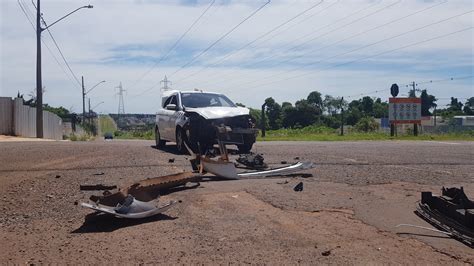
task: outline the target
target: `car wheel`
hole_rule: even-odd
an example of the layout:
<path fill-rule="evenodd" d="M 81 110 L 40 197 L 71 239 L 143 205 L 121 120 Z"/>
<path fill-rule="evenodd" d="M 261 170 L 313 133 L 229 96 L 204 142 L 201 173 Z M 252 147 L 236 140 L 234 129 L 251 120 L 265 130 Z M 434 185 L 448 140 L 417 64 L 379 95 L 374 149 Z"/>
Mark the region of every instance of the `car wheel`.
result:
<path fill-rule="evenodd" d="M 186 154 L 187 152 L 187 150 L 184 143 L 185 143 L 185 137 L 184 133 L 182 129 L 178 128 L 176 131 L 176 145 L 178 152 L 180 152 L 182 154 Z"/>
<path fill-rule="evenodd" d="M 158 129 L 157 127 L 155 130 L 155 140 L 156 148 L 163 148 L 165 146 L 166 142 L 167 141 L 162 140 Z"/>

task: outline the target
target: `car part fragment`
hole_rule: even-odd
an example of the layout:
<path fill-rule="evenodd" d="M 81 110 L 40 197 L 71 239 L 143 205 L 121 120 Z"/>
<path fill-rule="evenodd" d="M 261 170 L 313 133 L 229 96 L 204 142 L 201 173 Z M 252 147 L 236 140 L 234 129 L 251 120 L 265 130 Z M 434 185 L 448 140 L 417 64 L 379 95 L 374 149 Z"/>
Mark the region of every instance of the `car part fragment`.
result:
<path fill-rule="evenodd" d="M 464 191 L 463 187 L 459 188 L 446 188 L 442 187 L 442 196 L 433 196 L 431 192 L 422 192 L 421 197 L 421 201 L 417 207 L 415 213 L 420 217 L 436 227 L 451 234 L 452 237 L 462 242 L 471 247 L 474 247 L 474 201 L 469 200 Z"/>
<path fill-rule="evenodd" d="M 161 213 L 167 210 L 173 206 L 177 201 L 171 201 L 167 204 L 163 206 L 158 207 L 149 202 L 143 202 L 136 199 L 129 194 L 122 202 L 117 202 L 116 206 L 114 207 L 98 204 L 81 203 L 81 206 L 103 213 L 113 215 L 120 218 L 127 218 L 134 219 L 145 218 L 153 216 Z"/>
<path fill-rule="evenodd" d="M 240 154 L 238 159 L 236 161 L 241 164 L 249 168 L 258 169 L 263 169 L 267 168 L 267 166 L 264 162 L 264 160 L 263 156 L 259 154 L 250 153 L 248 154 Z"/>

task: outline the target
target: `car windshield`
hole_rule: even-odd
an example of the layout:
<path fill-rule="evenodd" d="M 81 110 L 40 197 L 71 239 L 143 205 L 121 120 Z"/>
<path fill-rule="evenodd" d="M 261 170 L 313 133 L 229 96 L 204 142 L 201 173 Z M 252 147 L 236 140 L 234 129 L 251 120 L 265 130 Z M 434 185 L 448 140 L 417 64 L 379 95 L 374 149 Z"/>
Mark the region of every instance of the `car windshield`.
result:
<path fill-rule="evenodd" d="M 182 105 L 185 107 L 195 108 L 208 107 L 236 107 L 234 103 L 229 99 L 225 96 L 220 94 L 206 93 L 182 93 L 181 96 Z"/>

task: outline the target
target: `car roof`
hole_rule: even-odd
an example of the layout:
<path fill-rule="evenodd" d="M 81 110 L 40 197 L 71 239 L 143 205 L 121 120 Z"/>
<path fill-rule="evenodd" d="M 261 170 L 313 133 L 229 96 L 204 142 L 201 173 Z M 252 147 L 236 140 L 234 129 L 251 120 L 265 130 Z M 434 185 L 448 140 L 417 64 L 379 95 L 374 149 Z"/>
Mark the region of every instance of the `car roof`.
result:
<path fill-rule="evenodd" d="M 199 90 L 182 91 L 178 90 L 165 90 L 167 91 L 163 91 L 162 95 L 164 96 L 162 97 L 167 97 L 175 93 L 187 93 L 191 94 L 196 93 L 196 94 L 201 93 L 208 93 L 213 94 L 224 95 L 221 93 L 214 92 Z"/>

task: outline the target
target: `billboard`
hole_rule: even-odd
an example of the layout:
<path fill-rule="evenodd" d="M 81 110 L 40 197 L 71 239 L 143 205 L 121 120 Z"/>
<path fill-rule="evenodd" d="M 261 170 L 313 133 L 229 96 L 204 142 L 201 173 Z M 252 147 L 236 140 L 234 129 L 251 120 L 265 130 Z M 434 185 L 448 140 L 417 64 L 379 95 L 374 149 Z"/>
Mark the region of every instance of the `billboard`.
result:
<path fill-rule="evenodd" d="M 390 123 L 395 124 L 405 124 L 403 123 L 412 124 L 421 124 L 421 98 L 389 98 L 389 117 Z"/>

